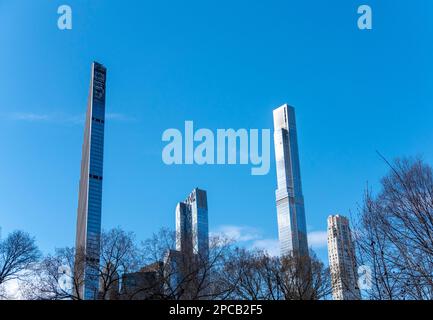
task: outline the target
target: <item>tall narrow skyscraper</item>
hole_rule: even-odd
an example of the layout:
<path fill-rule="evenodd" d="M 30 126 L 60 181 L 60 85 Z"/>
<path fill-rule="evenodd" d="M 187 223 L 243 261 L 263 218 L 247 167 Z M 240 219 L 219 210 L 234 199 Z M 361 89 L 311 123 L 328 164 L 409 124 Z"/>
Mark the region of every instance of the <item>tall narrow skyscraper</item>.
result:
<path fill-rule="evenodd" d="M 185 201 L 178 203 L 176 210 L 176 250 L 171 250 L 168 254 L 166 260 L 167 270 L 172 270 L 170 282 L 171 284 L 171 289 L 176 288 L 176 295 L 181 299 L 191 299 L 199 295 L 205 295 L 208 289 L 208 270 L 209 240 L 207 195 L 206 191 L 195 188 Z"/>
<path fill-rule="evenodd" d="M 106 68 L 101 64 L 93 62 L 91 72 L 91 79 L 84 133 L 84 140 L 82 150 L 81 172 L 79 190 L 79 194 L 76 235 L 76 262 L 74 271 L 79 281 L 76 289 L 79 296 L 85 299 L 96 299 L 98 294 L 99 285 L 98 272 L 100 256 L 101 216 L 102 194 L 103 170 L 104 136 L 106 84 Z"/>
<path fill-rule="evenodd" d="M 361 297 L 358 282 L 356 259 L 349 222 L 348 218 L 338 215 L 328 217 L 328 253 L 331 276 L 333 296 L 333 300 L 359 300 Z"/>
<path fill-rule="evenodd" d="M 201 259 L 207 257 L 209 248 L 208 214 L 207 197 L 206 191 L 195 188 L 185 201 L 178 203 L 176 210 L 176 249 L 181 252 L 189 255 L 194 254 L 198 254 Z"/>
<path fill-rule="evenodd" d="M 274 125 L 274 137 L 277 179 L 278 187 L 276 191 L 276 198 L 278 221 L 280 247 L 282 256 L 290 255 L 308 257 L 308 245 L 305 214 L 304 207 L 304 200 L 302 190 L 299 158 L 298 149 L 296 125 L 294 108 L 286 104 L 273 111 Z"/>

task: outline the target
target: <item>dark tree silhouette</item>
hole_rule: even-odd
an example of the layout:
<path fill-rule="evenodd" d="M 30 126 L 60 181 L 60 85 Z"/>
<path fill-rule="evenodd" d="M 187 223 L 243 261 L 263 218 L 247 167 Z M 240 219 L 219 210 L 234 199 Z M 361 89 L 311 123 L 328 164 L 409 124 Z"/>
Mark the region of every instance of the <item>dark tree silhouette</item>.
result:
<path fill-rule="evenodd" d="M 12 280 L 18 280 L 25 281 L 31 270 L 40 257 L 40 253 L 35 242 L 35 239 L 27 233 L 20 231 L 15 231 L 8 235 L 4 240 L 0 240 L 0 287 L 2 287 L 8 282 Z"/>
<path fill-rule="evenodd" d="M 368 292 L 371 299 L 387 300 L 406 299 L 433 299 L 433 172 L 431 167 L 418 158 L 396 159 L 393 163 L 387 162 L 391 171 L 382 179 L 381 189 L 377 195 L 373 195 L 370 189 L 366 192 L 360 218 L 357 223 L 356 240 L 359 262 L 370 267 L 372 271 L 372 288 Z"/>

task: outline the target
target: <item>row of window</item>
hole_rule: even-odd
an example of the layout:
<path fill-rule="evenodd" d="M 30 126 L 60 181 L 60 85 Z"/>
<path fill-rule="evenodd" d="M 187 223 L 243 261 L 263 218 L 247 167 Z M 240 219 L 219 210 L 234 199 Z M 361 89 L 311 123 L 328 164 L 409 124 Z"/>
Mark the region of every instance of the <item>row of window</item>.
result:
<path fill-rule="evenodd" d="M 92 116 L 92 120 L 98 123 L 100 123 L 104 124 L 105 122 L 106 121 L 93 117 Z"/>
<path fill-rule="evenodd" d="M 99 181 L 103 180 L 103 177 L 102 176 L 92 175 L 94 174 L 89 174 L 89 178 L 92 178 L 96 180 L 101 180 Z"/>

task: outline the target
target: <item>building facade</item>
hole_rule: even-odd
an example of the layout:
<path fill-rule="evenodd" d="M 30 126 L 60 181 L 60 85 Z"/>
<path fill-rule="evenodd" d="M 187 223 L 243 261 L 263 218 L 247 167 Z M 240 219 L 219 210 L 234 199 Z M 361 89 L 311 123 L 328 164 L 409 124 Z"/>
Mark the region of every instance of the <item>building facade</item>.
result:
<path fill-rule="evenodd" d="M 331 274 L 333 297 L 334 300 L 357 300 L 361 299 L 360 290 L 358 284 L 357 268 L 355 252 L 352 239 L 351 230 L 349 225 L 349 221 L 346 217 L 338 215 L 328 217 L 328 251 L 329 263 Z"/>
<path fill-rule="evenodd" d="M 282 256 L 292 255 L 297 256 L 308 257 L 309 253 L 307 235 L 303 193 L 302 189 L 296 127 L 295 112 L 294 108 L 286 104 L 273 111 L 274 129 L 274 137 L 277 179 L 276 201 L 277 209 L 278 225 L 280 248 Z"/>
<path fill-rule="evenodd" d="M 93 62 L 91 72 L 91 82 L 85 123 L 84 140 L 82 150 L 81 172 L 79 188 L 79 195 L 77 219 L 76 240 L 76 253 L 75 274 L 79 281 L 76 290 L 76 294 L 80 297 L 86 299 L 97 299 L 99 288 L 98 270 L 100 258 L 101 215 L 103 172 L 104 136 L 105 114 L 106 80 L 107 71 L 105 67 L 99 63 Z"/>
<path fill-rule="evenodd" d="M 127 273 L 122 276 L 122 285 L 119 294 L 119 300 L 153 300 L 162 299 L 164 296 L 163 270 L 164 270 L 163 262 L 157 262 L 143 268 L 137 272 L 131 273 Z"/>
<path fill-rule="evenodd" d="M 192 272 L 194 256 L 192 257 L 186 255 L 180 251 L 176 250 L 168 250 L 164 259 L 164 279 L 165 277 L 164 290 L 165 294 L 172 299 L 177 300 L 187 300 L 191 299 L 194 293 L 194 284 L 195 280 Z"/>

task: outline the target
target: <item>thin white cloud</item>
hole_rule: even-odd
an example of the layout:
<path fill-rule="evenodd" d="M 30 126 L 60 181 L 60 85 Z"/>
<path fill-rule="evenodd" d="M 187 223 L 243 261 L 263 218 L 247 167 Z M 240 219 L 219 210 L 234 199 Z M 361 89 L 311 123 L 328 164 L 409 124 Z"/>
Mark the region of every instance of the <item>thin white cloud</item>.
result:
<path fill-rule="evenodd" d="M 125 114 L 119 113 L 107 113 L 106 115 L 106 119 L 109 120 L 113 120 L 117 121 L 126 122 L 134 121 L 137 120 L 133 117 Z"/>
<path fill-rule="evenodd" d="M 252 248 L 260 249 L 266 251 L 271 255 L 276 256 L 280 254 L 279 242 L 278 239 L 258 239 L 252 243 Z M 311 248 L 316 249 L 327 248 L 327 231 L 314 231 L 309 233 L 308 234 L 308 243 Z"/>
<path fill-rule="evenodd" d="M 327 246 L 327 231 L 315 231 L 308 233 L 308 238 L 309 246 L 315 249 L 323 248 Z"/>
<path fill-rule="evenodd" d="M 276 257 L 279 253 L 279 244 L 278 239 L 267 239 L 263 237 L 262 231 L 254 227 L 246 226 L 222 225 L 215 229 L 216 230 L 210 233 L 215 236 L 222 236 L 227 238 L 235 242 L 240 246 L 252 249 L 257 249 L 265 251 L 269 254 Z"/>
<path fill-rule="evenodd" d="M 9 118 L 12 120 L 20 121 L 37 122 L 44 121 L 48 121 L 52 118 L 49 115 L 45 114 L 40 114 L 24 112 L 16 112 L 18 113 L 13 113 L 9 114 Z"/>
<path fill-rule="evenodd" d="M 278 239 L 261 239 L 253 242 L 252 246 L 250 246 L 254 249 L 257 249 L 262 250 L 266 252 L 271 256 L 277 256 L 280 254 L 280 250 L 279 243 Z"/>
<path fill-rule="evenodd" d="M 244 226 L 224 225 L 217 228 L 212 234 L 226 237 L 229 239 L 238 242 L 245 242 L 254 240 L 260 238 L 261 236 L 260 232 L 256 229 L 252 227 Z"/>
<path fill-rule="evenodd" d="M 217 228 L 212 234 L 226 237 L 234 241 L 243 246 L 253 249 L 259 249 L 268 252 L 270 255 L 275 256 L 279 255 L 280 251 L 279 243 L 278 239 L 272 238 L 264 238 L 262 231 L 256 228 L 247 226 L 224 225 Z M 313 231 L 308 233 L 308 241 L 311 248 L 315 250 L 325 248 L 327 247 L 327 231 Z"/>
<path fill-rule="evenodd" d="M 4 115 L 2 118 L 13 121 L 32 122 L 42 122 L 62 124 L 83 125 L 85 118 L 85 114 L 76 114 L 76 115 L 56 113 L 44 113 L 22 112 L 15 112 Z M 110 121 L 123 122 L 130 122 L 136 119 L 125 114 L 119 113 L 106 113 L 106 119 Z"/>

